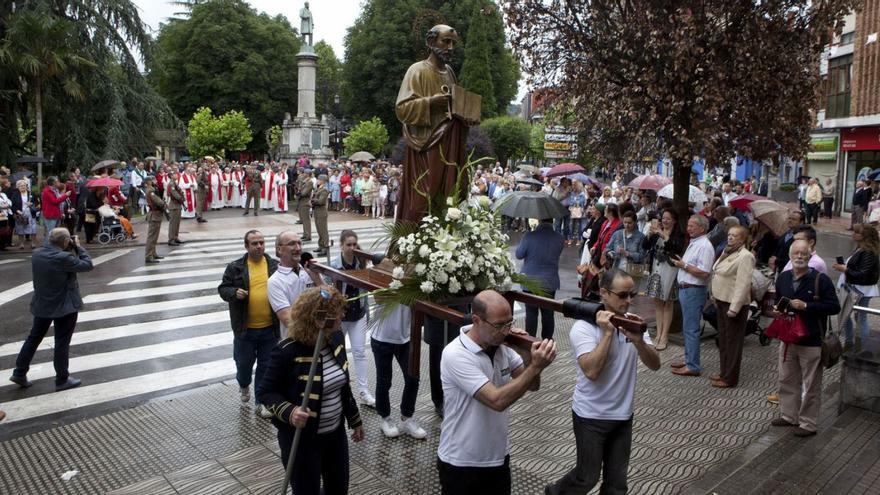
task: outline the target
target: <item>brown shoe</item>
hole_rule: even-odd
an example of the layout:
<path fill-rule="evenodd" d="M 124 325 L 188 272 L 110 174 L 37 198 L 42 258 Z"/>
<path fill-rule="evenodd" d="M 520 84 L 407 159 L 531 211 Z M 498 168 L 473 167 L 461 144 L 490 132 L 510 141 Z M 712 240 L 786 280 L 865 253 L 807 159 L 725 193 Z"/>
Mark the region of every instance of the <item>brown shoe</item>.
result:
<path fill-rule="evenodd" d="M 720 388 L 732 388 L 733 386 L 734 385 L 730 384 L 723 380 L 717 379 L 719 380 L 712 380 L 711 384 L 713 387 Z"/>
<path fill-rule="evenodd" d="M 721 380 L 721 378 L 720 374 L 713 374 L 708 378 L 712 381 L 717 381 Z"/>
<path fill-rule="evenodd" d="M 6 415 L 5 411 L 0 410 L 0 421 L 3 421 L 5 419 Z"/>
<path fill-rule="evenodd" d="M 700 372 L 695 371 L 685 366 L 683 367 L 672 369 L 672 373 L 677 375 L 684 376 L 700 376 Z"/>
<path fill-rule="evenodd" d="M 778 393 L 774 393 L 767 396 L 767 401 L 774 404 L 779 404 L 779 398 Z"/>
<path fill-rule="evenodd" d="M 682 368 L 686 366 L 686 363 L 683 361 L 678 361 L 670 364 L 670 367 L 673 368 Z"/>

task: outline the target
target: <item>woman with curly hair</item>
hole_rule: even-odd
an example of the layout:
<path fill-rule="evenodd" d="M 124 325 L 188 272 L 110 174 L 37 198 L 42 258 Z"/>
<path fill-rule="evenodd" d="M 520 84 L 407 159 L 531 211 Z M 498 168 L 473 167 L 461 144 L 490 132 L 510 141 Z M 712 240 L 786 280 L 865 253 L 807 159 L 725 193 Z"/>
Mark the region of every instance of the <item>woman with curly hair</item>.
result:
<path fill-rule="evenodd" d="M 343 295 L 333 287 L 322 286 L 304 291 L 294 303 L 287 323 L 288 335 L 272 352 L 268 369 L 257 389 L 257 398 L 272 414 L 272 422 L 276 426 L 282 461 L 286 468 L 296 427 L 303 429 L 292 471 L 291 482 L 294 495 L 339 495 L 348 493 L 349 467 L 348 443 L 343 424 L 343 416 L 352 432 L 352 439 L 357 443 L 365 437 L 357 404 L 350 388 L 344 336 L 340 331 L 345 302 Z M 316 344 L 320 346 L 319 361 L 309 396 L 308 407 L 300 407 L 305 390 Z M 318 342 L 318 334 L 323 328 L 325 337 Z"/>

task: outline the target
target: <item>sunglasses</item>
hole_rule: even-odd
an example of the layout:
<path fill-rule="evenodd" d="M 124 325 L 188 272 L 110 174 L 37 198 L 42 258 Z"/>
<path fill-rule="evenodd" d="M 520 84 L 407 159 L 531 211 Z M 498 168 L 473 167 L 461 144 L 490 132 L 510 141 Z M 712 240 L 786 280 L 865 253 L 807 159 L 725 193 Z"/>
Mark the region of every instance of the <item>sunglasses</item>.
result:
<path fill-rule="evenodd" d="M 610 293 L 613 294 L 622 299 L 634 299 L 638 296 L 638 292 L 634 291 L 630 292 L 616 292 L 609 289 L 605 289 Z"/>

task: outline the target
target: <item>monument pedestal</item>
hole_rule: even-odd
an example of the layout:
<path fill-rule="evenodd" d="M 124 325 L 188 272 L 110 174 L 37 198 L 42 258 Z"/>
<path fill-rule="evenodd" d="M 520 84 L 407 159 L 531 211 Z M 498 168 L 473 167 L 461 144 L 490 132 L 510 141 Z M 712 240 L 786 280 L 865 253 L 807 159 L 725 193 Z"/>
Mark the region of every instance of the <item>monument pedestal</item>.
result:
<path fill-rule="evenodd" d="M 298 71 L 298 104 L 296 117 L 291 119 L 290 115 L 286 113 L 282 128 L 282 135 L 279 159 L 283 161 L 293 161 L 301 156 L 305 155 L 314 160 L 330 160 L 333 156 L 329 139 L 329 126 L 325 117 L 318 119 L 315 110 L 316 69 L 318 57 L 311 45 L 304 45 L 301 50 L 296 56 Z"/>

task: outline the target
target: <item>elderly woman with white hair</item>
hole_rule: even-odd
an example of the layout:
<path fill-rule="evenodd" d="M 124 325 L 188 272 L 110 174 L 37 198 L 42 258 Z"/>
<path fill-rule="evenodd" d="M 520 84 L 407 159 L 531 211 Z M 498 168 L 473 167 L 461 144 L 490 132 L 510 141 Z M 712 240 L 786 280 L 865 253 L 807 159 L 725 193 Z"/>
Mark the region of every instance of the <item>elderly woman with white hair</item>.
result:
<path fill-rule="evenodd" d="M 15 222 L 14 230 L 14 234 L 19 237 L 19 245 L 20 249 L 24 249 L 25 240 L 30 243 L 30 249 L 34 249 L 34 239 L 36 235 L 37 226 L 36 221 L 36 210 L 34 202 L 34 197 L 29 188 L 29 183 L 27 179 L 22 179 L 16 182 L 16 186 L 17 190 L 12 192 L 10 199 Z"/>

